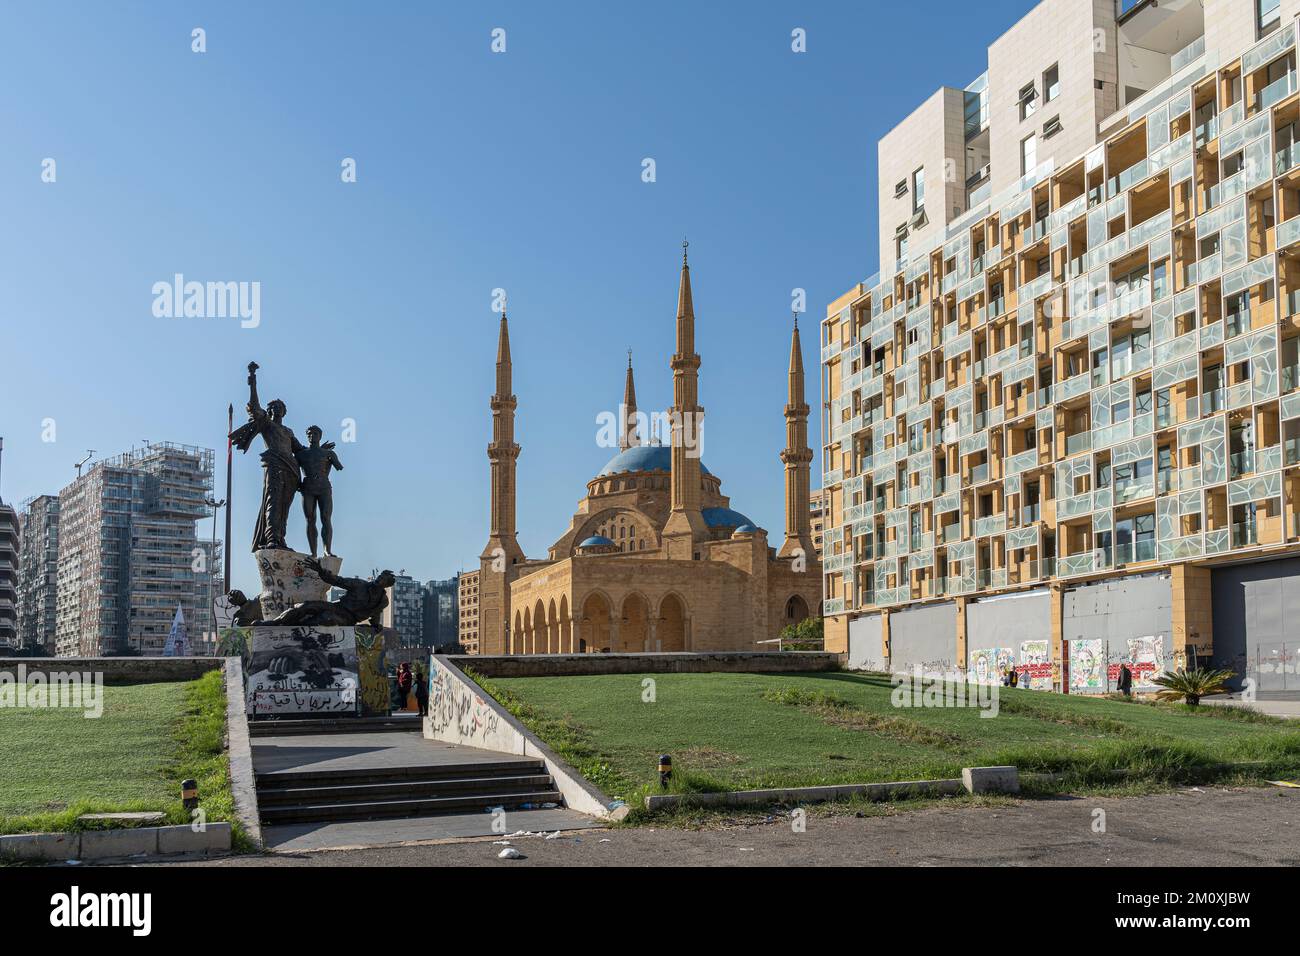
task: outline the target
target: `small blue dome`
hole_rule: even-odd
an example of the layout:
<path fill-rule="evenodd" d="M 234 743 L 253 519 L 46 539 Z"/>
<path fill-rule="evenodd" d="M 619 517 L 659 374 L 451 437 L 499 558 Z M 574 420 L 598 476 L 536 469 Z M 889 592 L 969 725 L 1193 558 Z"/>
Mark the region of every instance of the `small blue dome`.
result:
<path fill-rule="evenodd" d="M 712 528 L 738 528 L 746 525 L 753 526 L 753 522 L 746 516 L 739 512 L 729 508 L 713 507 L 702 509 L 702 514 L 706 525 Z"/>
<path fill-rule="evenodd" d="M 628 472 L 649 471 L 671 472 L 671 448 L 667 446 L 642 445 L 633 447 L 621 452 L 609 461 L 596 477 L 601 477 Z M 710 474 L 709 470 L 701 463 L 702 474 Z"/>
<path fill-rule="evenodd" d="M 753 524 L 743 524 L 735 529 L 735 533 L 754 533 L 758 530 Z"/>
<path fill-rule="evenodd" d="M 598 535 L 587 538 L 578 545 L 579 548 L 613 546 L 614 542 L 610 539 L 604 536 Z"/>

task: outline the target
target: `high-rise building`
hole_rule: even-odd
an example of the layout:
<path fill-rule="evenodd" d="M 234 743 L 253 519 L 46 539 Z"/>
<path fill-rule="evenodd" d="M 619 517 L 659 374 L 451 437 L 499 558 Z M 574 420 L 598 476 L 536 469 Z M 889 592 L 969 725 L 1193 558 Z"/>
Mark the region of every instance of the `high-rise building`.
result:
<path fill-rule="evenodd" d="M 1083 692 L 1103 691 L 1120 660 L 1135 661 L 1139 672 L 1207 661 L 1255 676 L 1262 691 L 1288 689 L 1286 620 L 1299 613 L 1300 501 L 1300 99 L 1296 94 L 1297 0 L 1043 0 L 988 49 L 988 71 L 966 90 L 942 89 L 880 141 L 880 272 L 831 303 L 822 330 L 827 645 L 866 666 L 969 670 L 990 656 L 1041 665 L 1044 683 Z"/>
<path fill-rule="evenodd" d="M 13 507 L 0 500 L 0 653 L 11 653 L 18 645 L 18 585 L 19 557 L 21 536 L 18 515 Z"/>
<path fill-rule="evenodd" d="M 190 634 L 212 631 L 212 597 L 222 589 L 220 578 L 221 548 L 200 536 L 196 523 L 211 515 L 206 502 L 212 494 L 213 450 L 169 443 L 152 443 L 95 464 L 59 494 L 56 649 L 59 656 L 161 655 L 177 606 L 181 607 Z"/>
<path fill-rule="evenodd" d="M 403 646 L 420 646 L 428 644 L 424 632 L 423 589 L 420 582 L 405 574 L 398 574 L 395 578 L 395 582 L 389 593 L 389 603 L 383 613 L 383 626 L 397 629 Z"/>
<path fill-rule="evenodd" d="M 20 520 L 23 529 L 18 580 L 18 645 L 26 649 L 38 649 L 50 655 L 54 654 L 56 646 L 56 630 L 59 499 L 57 495 L 41 495 L 27 500 L 21 505 Z"/>
<path fill-rule="evenodd" d="M 816 554 L 820 561 L 823 551 L 823 544 L 826 515 L 826 499 L 823 489 L 816 489 L 811 492 L 809 502 L 810 532 Z"/>
<path fill-rule="evenodd" d="M 458 643 L 458 578 L 442 580 L 430 580 L 423 585 L 424 642 L 435 648 L 447 647 Z"/>
<path fill-rule="evenodd" d="M 476 569 L 459 572 L 458 577 L 458 622 L 457 627 L 460 644 L 466 654 L 478 654 L 480 646 L 479 641 L 479 587 L 480 571 Z"/>

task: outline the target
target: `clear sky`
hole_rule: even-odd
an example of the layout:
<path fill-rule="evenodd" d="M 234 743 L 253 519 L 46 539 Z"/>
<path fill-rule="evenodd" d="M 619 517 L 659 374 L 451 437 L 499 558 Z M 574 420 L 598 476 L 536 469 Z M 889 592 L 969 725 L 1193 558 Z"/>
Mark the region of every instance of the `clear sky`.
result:
<path fill-rule="evenodd" d="M 617 409 L 628 348 L 633 350 L 641 409 L 667 408 L 681 237 L 689 236 L 705 421 L 704 459 L 738 508 L 781 540 L 785 384 L 792 288 L 805 288 L 811 443 L 818 445 L 816 329 L 829 301 L 876 270 L 875 141 L 940 85 L 964 86 L 985 70 L 984 47 L 1031 7 L 1029 0 L 962 2 L 692 3 L 38 3 L 0 7 L 0 431 L 5 440 L 2 495 L 10 502 L 65 487 L 88 448 L 105 457 L 152 439 L 225 449 L 225 405 L 242 421 L 247 362 L 259 362 L 262 401 L 282 396 L 298 437 L 314 422 L 337 441 L 344 418 L 356 421 L 356 441 L 337 447 L 346 470 L 335 478 L 335 548 L 353 573 L 387 566 L 427 580 L 472 565 L 487 536 L 489 410 L 497 327 L 493 289 L 508 291 L 518 411 L 520 540 L 529 556 L 544 556 L 611 450 L 598 445 L 597 415 Z M 153 285 L 179 273 L 194 281 L 260 282 L 260 325 L 244 329 L 236 318 L 155 317 Z M 257 590 L 249 548 L 262 475 L 254 452 L 235 458 L 234 585 Z M 289 544 L 306 546 L 296 503 Z M 793 29 L 806 29 L 807 53 L 791 52 Z M 192 52 L 194 27 L 206 30 L 206 53 Z M 505 29 L 505 53 L 491 52 L 493 29 Z M 344 159 L 356 160 L 356 183 L 341 181 Z M 42 182 L 44 160 L 53 158 L 56 182 Z M 643 182 L 644 159 L 654 159 L 656 182 Z"/>

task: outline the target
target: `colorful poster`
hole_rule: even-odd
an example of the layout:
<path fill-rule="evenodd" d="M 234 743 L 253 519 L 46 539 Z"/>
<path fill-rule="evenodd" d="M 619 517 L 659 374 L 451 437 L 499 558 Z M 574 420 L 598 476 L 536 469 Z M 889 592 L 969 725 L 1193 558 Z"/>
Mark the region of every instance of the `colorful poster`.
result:
<path fill-rule="evenodd" d="M 1102 694 L 1106 692 L 1106 667 L 1104 642 L 1099 639 L 1075 639 L 1069 641 L 1069 684 L 1071 693 L 1094 694 Z"/>
<path fill-rule="evenodd" d="M 1163 635 L 1127 639 L 1127 662 L 1133 675 L 1133 690 L 1156 690 L 1160 686 L 1153 683 L 1154 678 L 1166 672 Z M 1117 686 L 1119 678 L 1120 662 L 1109 664 L 1108 672 L 1113 686 Z"/>
<path fill-rule="evenodd" d="M 1038 690 L 1053 690 L 1053 670 L 1051 658 L 1051 641 L 1044 639 L 1021 642 L 1019 662 L 1016 668 L 1019 678 L 1019 687 Z"/>
<path fill-rule="evenodd" d="M 1012 648 L 979 648 L 970 651 L 967 675 L 968 682 L 989 685 L 1001 685 L 1006 670 L 1014 664 L 1014 653 Z"/>
<path fill-rule="evenodd" d="M 360 699 L 362 716 L 386 716 L 390 715 L 392 694 L 387 674 L 386 653 L 387 640 L 384 631 L 365 626 L 358 626 L 355 630 Z"/>
<path fill-rule="evenodd" d="M 248 669 L 247 688 L 249 712 L 254 715 L 348 716 L 357 714 L 358 700 L 357 650 L 354 627 L 267 626 L 252 628 L 252 653 Z"/>

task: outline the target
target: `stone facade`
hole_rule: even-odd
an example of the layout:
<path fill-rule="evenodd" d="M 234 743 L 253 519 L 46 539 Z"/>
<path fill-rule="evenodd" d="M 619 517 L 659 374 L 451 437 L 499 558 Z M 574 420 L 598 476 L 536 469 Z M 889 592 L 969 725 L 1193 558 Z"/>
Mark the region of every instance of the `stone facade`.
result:
<path fill-rule="evenodd" d="M 495 433 L 487 453 L 492 464 L 492 526 L 478 573 L 480 653 L 487 655 L 604 652 L 760 651 L 770 648 L 784 626 L 821 614 L 821 572 L 809 525 L 809 462 L 803 363 L 797 324 L 792 332 L 786 418 L 787 443 L 779 456 L 785 468 L 786 498 L 785 536 L 780 551 L 769 545 L 767 532 L 732 507 L 719 478 L 708 471 L 692 444 L 704 413 L 698 402 L 699 355 L 694 350 L 694 316 L 689 267 L 684 255 L 679 286 L 676 347 L 670 363 L 675 381 L 670 445 L 646 444 L 636 428 L 636 401 L 630 361 L 620 415 L 619 452 L 591 482 L 567 528 L 542 559 L 527 559 L 515 538 L 515 466 L 519 451 L 513 435 L 514 396 L 507 320 L 503 314 L 499 335 L 496 393 L 491 400 Z"/>

